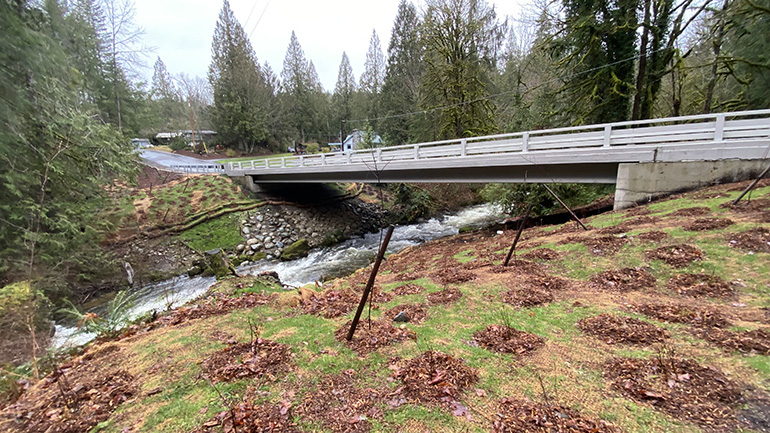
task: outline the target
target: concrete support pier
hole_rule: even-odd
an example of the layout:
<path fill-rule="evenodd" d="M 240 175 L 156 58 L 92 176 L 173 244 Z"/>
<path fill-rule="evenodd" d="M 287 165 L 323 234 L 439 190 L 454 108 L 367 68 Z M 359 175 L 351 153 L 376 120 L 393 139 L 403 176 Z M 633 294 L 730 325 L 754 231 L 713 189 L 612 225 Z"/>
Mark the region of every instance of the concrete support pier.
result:
<path fill-rule="evenodd" d="M 645 203 L 660 197 L 716 184 L 734 182 L 756 178 L 770 163 L 770 159 L 757 159 L 751 160 L 730 159 L 715 161 L 665 162 L 639 163 L 621 163 L 618 167 L 614 209 L 618 210 Z"/>

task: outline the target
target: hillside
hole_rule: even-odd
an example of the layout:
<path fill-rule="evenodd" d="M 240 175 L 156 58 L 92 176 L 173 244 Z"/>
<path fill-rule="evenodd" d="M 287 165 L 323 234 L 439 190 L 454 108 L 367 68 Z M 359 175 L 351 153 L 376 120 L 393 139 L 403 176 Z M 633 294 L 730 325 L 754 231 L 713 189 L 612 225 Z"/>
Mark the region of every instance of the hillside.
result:
<path fill-rule="evenodd" d="M 770 187 L 766 184 L 734 208 L 726 205 L 746 184 L 721 185 L 624 211 L 612 212 L 585 219 L 589 232 L 574 224 L 526 229 L 511 267 L 500 266 L 516 232 L 477 231 L 435 241 L 391 255 L 381 268 L 369 322 L 363 319 L 351 344 L 343 341 L 369 272 L 367 268 L 320 288 L 284 289 L 269 279 L 250 277 L 220 280 L 207 297 L 146 324 L 134 326 L 118 340 L 93 343 L 84 354 L 67 362 L 0 413 L 0 431 L 209 432 L 327 431 L 332 432 L 547 432 L 629 432 L 770 431 Z M 402 324 L 391 321 L 401 311 L 411 319 Z"/>

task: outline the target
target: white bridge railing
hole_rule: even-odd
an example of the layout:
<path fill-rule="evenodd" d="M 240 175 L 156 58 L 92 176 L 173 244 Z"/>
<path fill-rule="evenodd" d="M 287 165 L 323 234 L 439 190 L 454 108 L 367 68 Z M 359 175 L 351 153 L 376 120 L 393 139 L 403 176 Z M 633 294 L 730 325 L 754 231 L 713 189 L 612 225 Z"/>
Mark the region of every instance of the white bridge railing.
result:
<path fill-rule="evenodd" d="M 202 174 L 221 173 L 225 173 L 225 166 L 222 164 L 202 164 L 198 165 L 171 165 L 170 167 L 171 171 L 188 174 L 195 174 L 197 173 Z"/>
<path fill-rule="evenodd" d="M 294 168 L 362 164 L 384 163 L 446 158 L 461 158 L 542 152 L 558 150 L 593 148 L 610 150 L 621 147 L 645 145 L 670 146 L 723 143 L 727 146 L 732 142 L 770 139 L 770 110 L 749 111 L 633 121 L 522 132 L 385 147 L 321 154 L 272 158 L 228 163 L 228 172 L 247 171 L 251 173 L 261 170 Z"/>

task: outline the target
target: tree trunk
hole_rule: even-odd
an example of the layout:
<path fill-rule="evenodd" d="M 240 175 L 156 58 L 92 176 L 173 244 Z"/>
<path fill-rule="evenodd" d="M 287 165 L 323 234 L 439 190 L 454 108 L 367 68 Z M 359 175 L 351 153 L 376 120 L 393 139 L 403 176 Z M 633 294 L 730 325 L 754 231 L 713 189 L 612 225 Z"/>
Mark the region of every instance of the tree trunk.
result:
<path fill-rule="evenodd" d="M 645 9 L 643 23 L 643 29 L 641 37 L 640 47 L 639 62 L 636 83 L 636 92 L 634 98 L 632 112 L 632 120 L 639 120 L 642 98 L 645 88 L 644 84 L 645 80 L 645 75 L 647 67 L 647 53 L 649 33 L 651 0 L 645 0 L 644 5 Z"/>
<path fill-rule="evenodd" d="M 703 114 L 707 114 L 711 112 L 715 87 L 717 76 L 720 52 L 724 37 L 726 24 L 725 13 L 728 7 L 729 1 L 725 0 L 719 18 L 717 29 L 716 36 L 712 42 L 712 51 L 714 55 L 714 59 L 712 65 L 710 78 L 707 86 L 704 103 Z"/>

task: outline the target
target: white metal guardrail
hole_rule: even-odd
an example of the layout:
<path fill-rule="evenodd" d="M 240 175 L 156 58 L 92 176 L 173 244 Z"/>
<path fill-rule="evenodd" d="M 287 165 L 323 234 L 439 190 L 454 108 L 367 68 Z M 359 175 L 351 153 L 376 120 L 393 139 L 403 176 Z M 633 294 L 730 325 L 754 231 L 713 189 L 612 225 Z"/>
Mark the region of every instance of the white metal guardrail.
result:
<path fill-rule="evenodd" d="M 728 146 L 733 142 L 770 139 L 770 110 L 749 111 L 666 118 L 540 130 L 449 140 L 312 155 L 307 155 L 229 162 L 226 171 L 237 175 L 241 172 L 256 174 L 263 170 L 273 170 L 284 172 L 288 169 L 356 164 L 388 163 L 395 161 L 405 162 L 432 159 L 439 165 L 442 158 L 463 158 L 467 157 L 541 153 L 551 151 L 592 148 L 599 149 L 613 149 L 644 145 L 653 145 L 661 147 L 722 143 Z"/>
<path fill-rule="evenodd" d="M 202 164 L 198 165 L 171 165 L 170 167 L 171 171 L 188 174 L 200 174 L 225 173 L 225 165 L 221 164 Z"/>

